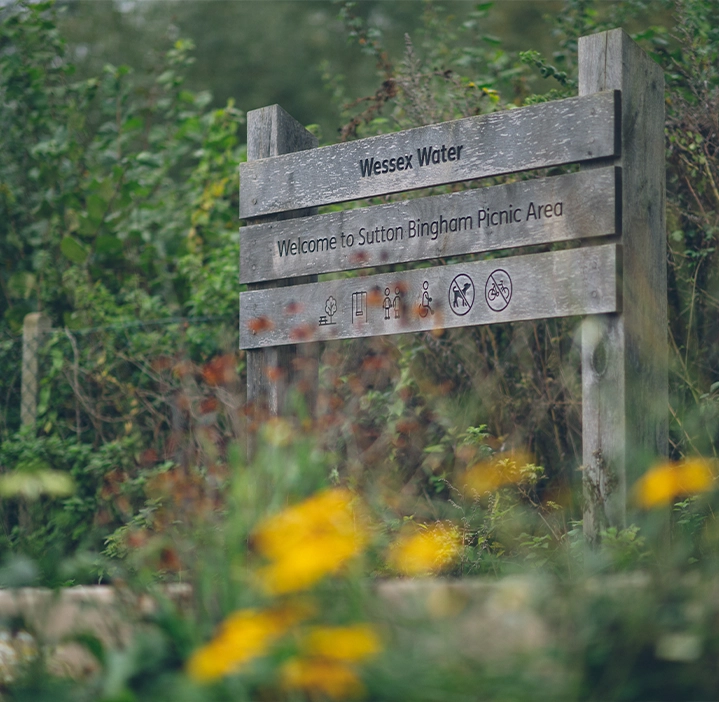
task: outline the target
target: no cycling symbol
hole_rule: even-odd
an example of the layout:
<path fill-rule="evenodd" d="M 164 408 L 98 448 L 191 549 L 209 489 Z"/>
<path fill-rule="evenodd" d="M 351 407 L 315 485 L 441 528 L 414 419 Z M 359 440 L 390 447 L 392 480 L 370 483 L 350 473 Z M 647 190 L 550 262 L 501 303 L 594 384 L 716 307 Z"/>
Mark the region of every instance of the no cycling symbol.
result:
<path fill-rule="evenodd" d="M 472 280 L 467 274 L 459 274 L 451 282 L 448 293 L 450 308 L 456 315 L 463 316 L 467 314 L 471 309 L 474 303 L 475 291 L 474 285 Z"/>
<path fill-rule="evenodd" d="M 502 269 L 496 269 L 488 277 L 485 287 L 485 298 L 489 307 L 494 311 L 498 312 L 504 310 L 509 304 L 512 294 L 512 282 L 508 273 Z"/>

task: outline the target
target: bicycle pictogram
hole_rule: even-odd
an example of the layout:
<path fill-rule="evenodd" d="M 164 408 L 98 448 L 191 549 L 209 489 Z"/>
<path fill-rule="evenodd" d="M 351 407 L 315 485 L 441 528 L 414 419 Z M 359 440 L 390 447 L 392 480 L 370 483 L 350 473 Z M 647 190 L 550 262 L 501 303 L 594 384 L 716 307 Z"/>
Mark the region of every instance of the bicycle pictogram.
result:
<path fill-rule="evenodd" d="M 485 287 L 485 298 L 490 309 L 498 312 L 503 310 L 508 306 L 512 296 L 512 282 L 508 273 L 502 269 L 496 269 L 488 277 Z"/>

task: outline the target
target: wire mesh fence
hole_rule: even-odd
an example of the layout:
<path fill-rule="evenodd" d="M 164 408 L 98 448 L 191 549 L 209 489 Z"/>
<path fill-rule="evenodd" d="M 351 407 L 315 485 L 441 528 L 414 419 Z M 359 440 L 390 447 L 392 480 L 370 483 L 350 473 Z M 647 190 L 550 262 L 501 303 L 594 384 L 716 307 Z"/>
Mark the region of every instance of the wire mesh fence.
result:
<path fill-rule="evenodd" d="M 257 409 L 245 405 L 244 358 L 237 348 L 237 320 L 234 316 L 131 321 L 83 329 L 38 329 L 35 340 L 25 338 L 26 360 L 21 336 L 0 338 L 0 359 L 5 370 L 0 381 L 3 401 L 0 428 L 3 438 L 18 430 L 29 412 L 39 434 L 53 434 L 99 445 L 133 434 L 160 455 L 186 463 L 188 442 L 207 447 L 210 433 L 225 442 L 254 426 L 246 414 Z M 425 386 L 430 378 L 438 388 L 451 387 L 453 392 L 478 398 L 474 380 L 482 378 L 482 400 L 489 406 L 496 404 L 512 416 L 508 423 L 534 437 L 534 449 L 547 456 L 564 450 L 575 456 L 579 404 L 573 383 L 576 361 L 571 352 L 571 337 L 557 330 L 519 324 L 505 345 L 520 369 L 511 376 L 494 377 L 501 367 L 496 336 L 486 328 L 436 339 L 430 335 L 410 357 Z M 390 342 L 359 348 L 329 344 L 323 353 L 318 413 L 323 417 L 341 407 L 341 427 L 348 422 L 363 427 L 375 419 L 386 425 L 385 409 L 365 407 L 376 394 L 389 407 L 392 398 L 381 391 L 384 382 L 375 369 L 388 363 L 396 367 L 397 345 Z M 550 386 L 527 407 L 513 394 L 545 377 Z M 535 357 L 544 349 L 543 336 L 567 339 L 567 349 L 557 355 L 549 344 L 537 370 Z M 461 351 L 467 345 L 474 360 L 479 347 L 488 367 L 472 365 Z M 388 384 L 403 383 L 398 375 L 409 371 L 400 363 Z M 21 379 L 23 364 L 26 376 L 26 399 L 22 400 Z M 529 356 L 522 351 L 535 340 L 536 352 Z M 359 386 L 371 392 L 358 407 L 355 401 L 364 396 Z M 565 439 L 556 436 L 560 424 L 566 431 Z M 28 360 L 37 348 L 35 366 Z M 322 420 L 328 431 L 332 422 Z M 504 426 L 500 415 L 496 426 Z"/>
<path fill-rule="evenodd" d="M 280 441 L 264 405 L 247 401 L 245 357 L 237 349 L 238 319 L 231 316 L 137 321 L 80 329 L 50 329 L 38 332 L 34 385 L 26 382 L 34 397 L 21 409 L 22 338 L 0 339 L 0 357 L 7 369 L 0 381 L 4 402 L 0 421 L 1 441 L 13 438 L 28 407 L 33 409 L 32 433 L 39 443 L 8 442 L 2 449 L 5 467 L 21 465 L 25 452 L 44 453 L 47 466 L 71 472 L 92 496 L 90 511 L 116 492 L 116 482 L 136 480 L 144 484 L 150 474 L 171 470 L 185 476 L 221 475 L 256 443 Z M 370 481 L 373 475 L 392 475 L 409 490 L 424 475 L 436 491 L 445 489 L 445 479 L 456 467 L 458 445 L 473 441 L 470 432 L 489 437 L 496 448 L 523 446 L 546 466 L 547 482 L 564 495 L 575 474 L 563 468 L 577 463 L 580 409 L 576 353 L 571 338 L 559 321 L 548 325 L 522 323 L 500 332 L 487 328 L 460 330 L 440 337 L 357 340 L 326 345 L 319 356 L 319 390 L 313 398 L 300 383 L 292 387 L 293 424 L 331 456 L 336 470 Z M 283 369 L 267 368 L 270 383 Z M 117 476 L 118 465 L 124 465 L 122 481 Z M 461 430 L 452 429 L 454 421 L 463 422 Z"/>
<path fill-rule="evenodd" d="M 158 553 L 174 554 L 169 545 L 182 528 L 214 523 L 225 510 L 233 480 L 256 480 L 247 463 L 248 448 L 254 447 L 257 463 L 276 459 L 279 450 L 296 443 L 297 453 L 285 458 L 277 480 L 298 481 L 300 474 L 347 476 L 356 486 L 383 486 L 408 501 L 453 494 L 452 477 L 489 452 L 515 446 L 533 428 L 539 449 L 551 444 L 550 429 L 563 421 L 571 438 L 576 432 L 578 409 L 572 384 L 559 381 L 575 366 L 570 336 L 549 328 L 547 339 L 568 338 L 563 355 L 540 343 L 545 327 L 517 326 L 511 336 L 493 337 L 487 328 L 460 330 L 441 336 L 364 339 L 336 342 L 321 348 L 316 398 L 300 383 L 291 387 L 293 416 L 269 417 L 267 406 L 247 401 L 245 358 L 237 349 L 238 321 L 236 316 L 127 322 L 85 329 L 37 329 L 35 365 L 23 362 L 23 338 L 0 338 L 0 358 L 7 369 L 0 379 L 4 400 L 0 441 L 0 474 L 17 473 L 20 492 L 12 499 L 0 501 L 0 539 L 36 554 L 45 554 L 51 546 L 72 551 L 79 544 L 104 558 L 126 557 L 139 542 L 157 544 Z M 544 363 L 549 389 L 530 411 L 521 408 L 521 397 L 503 405 L 504 421 L 518 427 L 515 438 L 481 422 L 486 407 L 516 391 L 533 387 L 537 358 Z M 569 477 L 560 475 L 561 463 L 541 475 L 551 500 L 566 493 Z M 492 354 L 492 348 L 507 348 L 515 373 L 497 378 L 501 353 Z M 52 483 L 61 474 L 72 478 L 73 493 L 56 497 Z M 23 365 L 35 401 L 21 402 Z M 27 500 L 21 491 L 40 485 L 47 498 Z M 34 408 L 32 427 L 18 435 L 27 407 Z M 267 368 L 267 379 L 281 378 L 282 368 Z M 256 489 L 274 491 L 273 481 L 259 482 Z M 538 489 L 522 498 L 539 505 Z M 170 556 L 158 568 L 176 569 Z M 556 430 L 556 442 L 568 440 Z M 537 353 L 528 353 L 534 339 Z M 539 356 L 545 346 L 550 357 Z"/>
<path fill-rule="evenodd" d="M 3 398 L 0 427 L 3 437 L 9 436 L 24 424 L 34 424 L 39 432 L 75 436 L 78 441 L 104 443 L 132 433 L 143 435 L 149 445 L 165 454 L 177 454 L 173 446 L 192 424 L 208 424 L 207 416 L 212 415 L 213 425 L 217 425 L 218 411 L 225 410 L 219 425 L 231 432 L 237 429 L 227 412 L 235 413 L 243 403 L 244 390 L 239 380 L 241 370 L 237 347 L 236 319 L 225 317 L 202 317 L 130 322 L 77 330 L 25 327 L 25 337 L 0 337 L 0 361 L 5 369 L 0 384 Z"/>
<path fill-rule="evenodd" d="M 6 436 L 17 431 L 20 427 L 21 421 L 21 389 L 23 340 L 21 335 L 12 335 L 3 330 L 0 334 L 0 374 L 0 436 Z"/>

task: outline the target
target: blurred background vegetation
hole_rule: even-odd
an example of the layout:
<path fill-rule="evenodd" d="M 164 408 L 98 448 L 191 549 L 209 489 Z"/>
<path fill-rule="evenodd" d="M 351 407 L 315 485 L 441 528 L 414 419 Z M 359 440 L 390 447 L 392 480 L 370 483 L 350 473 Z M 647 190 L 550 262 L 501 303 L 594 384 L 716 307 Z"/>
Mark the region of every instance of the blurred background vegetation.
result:
<path fill-rule="evenodd" d="M 277 102 L 303 124 L 320 124 L 326 142 L 335 141 L 341 123 L 340 105 L 328 98 L 326 78 L 342 75 L 350 98 L 359 98 L 374 91 L 376 84 L 373 62 L 364 59 L 358 45 L 349 43 L 339 12 L 342 2 L 303 0 L 240 1 L 204 0 L 197 2 L 98 2 L 79 0 L 65 3 L 59 24 L 81 77 L 96 75 L 106 63 L 132 65 L 136 70 L 155 66 L 161 53 L 179 37 L 191 38 L 195 46 L 193 65 L 188 69 L 186 85 L 194 91 L 210 90 L 215 107 L 223 105 L 232 97 L 243 112 Z M 530 49 L 551 53 L 550 18 L 561 11 L 561 0 L 498 2 L 482 24 L 481 32 L 496 39 L 502 49 L 510 51 Z M 421 0 L 390 2 L 383 0 L 362 0 L 353 11 L 381 36 L 388 53 L 396 57 L 402 55 L 405 34 L 421 29 L 424 8 Z M 442 8 L 460 24 L 474 11 L 475 3 L 463 1 L 442 3 Z"/>

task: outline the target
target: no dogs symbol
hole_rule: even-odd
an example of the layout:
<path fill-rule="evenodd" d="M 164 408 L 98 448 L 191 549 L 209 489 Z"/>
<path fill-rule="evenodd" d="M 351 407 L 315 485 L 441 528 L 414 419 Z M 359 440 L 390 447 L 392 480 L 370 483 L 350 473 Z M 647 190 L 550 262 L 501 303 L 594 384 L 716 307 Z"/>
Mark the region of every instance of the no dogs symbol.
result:
<path fill-rule="evenodd" d="M 459 274 L 451 282 L 448 293 L 450 309 L 457 315 L 462 316 L 467 314 L 471 309 L 474 303 L 475 291 L 474 285 L 472 280 L 467 274 Z"/>

